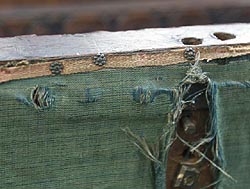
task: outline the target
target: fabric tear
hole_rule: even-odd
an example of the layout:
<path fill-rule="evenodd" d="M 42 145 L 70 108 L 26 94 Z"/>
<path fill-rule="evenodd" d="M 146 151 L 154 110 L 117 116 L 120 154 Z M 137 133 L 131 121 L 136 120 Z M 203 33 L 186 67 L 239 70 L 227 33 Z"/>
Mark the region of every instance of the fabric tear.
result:
<path fill-rule="evenodd" d="M 162 134 L 154 144 L 148 144 L 146 137 L 142 137 L 138 136 L 131 131 L 129 127 L 122 129 L 132 142 L 147 159 L 151 160 L 155 179 L 155 189 L 166 189 L 166 168 L 169 149 L 175 140 L 178 139 L 184 144 L 189 147 L 191 152 L 195 152 L 199 154 L 201 158 L 206 160 L 211 166 L 214 169 L 215 181 L 204 188 L 217 185 L 221 174 L 235 181 L 223 168 L 223 156 L 221 152 L 220 143 L 217 133 L 217 122 L 215 98 L 216 86 L 210 79 L 205 72 L 204 73 L 199 65 L 199 59 L 200 55 L 198 51 L 196 55 L 195 63 L 190 65 L 190 69 L 186 72 L 186 76 L 179 82 L 178 86 L 172 89 L 173 101 L 171 112 L 168 112 L 168 121 L 166 125 L 163 129 Z M 197 97 L 205 93 L 207 103 L 209 107 L 211 127 L 204 138 L 194 143 L 190 143 L 181 138 L 176 131 L 177 124 L 180 120 L 183 110 L 195 101 Z M 141 104 L 153 102 L 156 93 L 138 86 L 134 91 L 133 95 L 135 101 L 140 102 Z M 199 146 L 203 145 L 208 144 L 212 147 L 213 159 L 208 158 L 207 155 L 199 150 Z M 188 95 L 192 86 L 198 84 L 205 86 L 204 89 L 195 93 Z M 244 85 L 250 84 L 248 83 Z"/>
<path fill-rule="evenodd" d="M 55 99 L 54 98 L 51 93 L 50 89 L 47 87 L 36 86 L 32 91 L 31 94 L 31 99 L 33 104 L 36 109 L 41 110 L 47 109 L 51 107 L 53 104 Z"/>

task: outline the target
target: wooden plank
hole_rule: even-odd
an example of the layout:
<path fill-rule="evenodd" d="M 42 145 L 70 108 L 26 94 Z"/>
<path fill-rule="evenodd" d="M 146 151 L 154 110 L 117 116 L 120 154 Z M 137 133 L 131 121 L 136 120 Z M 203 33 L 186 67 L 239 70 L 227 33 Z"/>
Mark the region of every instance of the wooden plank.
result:
<path fill-rule="evenodd" d="M 174 28 L 160 29 L 148 29 L 135 31 L 115 32 L 98 32 L 85 34 L 67 35 L 43 36 L 21 36 L 10 38 L 0 38 L 0 82 L 4 82 L 17 79 L 43 76 L 52 74 L 49 68 L 51 63 L 56 62 L 62 63 L 64 67 L 62 74 L 69 74 L 83 72 L 87 72 L 101 69 L 138 67 L 145 66 L 161 66 L 187 62 L 183 55 L 185 48 L 192 46 L 195 49 L 201 51 L 201 59 L 209 61 L 215 59 L 228 57 L 232 57 L 249 54 L 250 52 L 250 24 L 231 24 L 229 25 L 221 25 L 199 26 Z M 93 63 L 93 56 L 98 53 L 104 53 L 107 59 L 107 63 L 103 66 L 98 66 Z M 223 32 L 234 35 L 235 39 L 221 40 L 213 36 L 214 32 Z M 190 39 L 192 36 L 194 42 L 202 42 L 195 46 Z M 186 44 L 181 41 L 187 37 Z M 224 33 L 221 36 L 226 36 Z"/>
<path fill-rule="evenodd" d="M 148 29 L 135 31 L 115 32 L 107 32 L 103 31 L 99 32 L 85 34 L 67 35 L 41 36 L 32 35 L 28 36 L 21 36 L 10 38 L 0 38 L 0 47 L 1 51 L 0 56 L 0 61 L 43 58 L 60 57 L 84 56 L 100 52 L 105 53 L 120 53 L 138 51 L 150 51 L 162 49 L 166 49 L 186 47 L 181 41 L 184 37 L 193 37 L 202 39 L 203 43 L 197 46 L 229 45 L 242 44 L 248 44 L 250 41 L 249 36 L 250 24 L 233 24 L 231 25 L 218 25 L 187 27 L 160 29 Z M 234 39 L 222 41 L 211 35 L 215 32 L 225 32 L 233 34 L 237 37 Z"/>

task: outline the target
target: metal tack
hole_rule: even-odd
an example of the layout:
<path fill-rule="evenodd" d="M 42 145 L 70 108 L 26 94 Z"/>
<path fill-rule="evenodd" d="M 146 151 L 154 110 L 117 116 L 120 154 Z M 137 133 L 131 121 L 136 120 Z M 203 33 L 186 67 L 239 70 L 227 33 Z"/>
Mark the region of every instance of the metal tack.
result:
<path fill-rule="evenodd" d="M 184 53 L 184 57 L 188 60 L 194 60 L 196 55 L 196 54 L 195 50 L 191 47 L 189 47 L 185 49 Z"/>
<path fill-rule="evenodd" d="M 62 63 L 58 62 L 54 62 L 50 64 L 50 69 L 51 73 L 57 75 L 61 74 L 62 71 L 64 67 Z"/>
<path fill-rule="evenodd" d="M 98 54 L 94 56 L 94 64 L 100 66 L 104 66 L 102 65 L 106 64 L 106 58 L 104 54 L 102 53 L 98 53 Z"/>

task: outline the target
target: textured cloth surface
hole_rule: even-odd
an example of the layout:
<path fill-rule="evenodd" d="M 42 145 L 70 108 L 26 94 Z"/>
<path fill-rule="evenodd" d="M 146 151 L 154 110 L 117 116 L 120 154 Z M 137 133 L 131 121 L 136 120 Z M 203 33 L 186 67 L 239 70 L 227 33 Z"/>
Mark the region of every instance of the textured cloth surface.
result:
<path fill-rule="evenodd" d="M 230 83 L 219 85 L 217 93 L 218 109 L 217 111 L 218 115 L 218 126 L 220 135 L 220 139 L 222 143 L 223 154 L 225 161 L 225 169 L 233 178 L 237 180 L 237 183 L 224 178 L 221 184 L 220 188 L 227 189 L 234 189 L 236 188 L 245 189 L 249 188 L 250 182 L 250 141 L 250 130 L 249 126 L 250 122 L 250 86 L 239 85 Z"/>
<path fill-rule="evenodd" d="M 133 100 L 133 91 L 138 85 L 153 89 L 157 87 L 166 88 L 168 82 L 154 82 L 158 72 L 157 69 L 139 69 L 135 71 L 107 71 L 56 77 L 31 79 L 19 81 L 15 81 L 0 85 L 0 118 L 1 122 L 0 133 L 0 188 L 10 189 L 21 188 L 39 189 L 41 188 L 66 189 L 74 188 L 94 189 L 111 188 L 115 189 L 122 188 L 126 189 L 137 188 L 152 188 L 153 184 L 150 162 L 135 148 L 121 129 L 129 126 L 136 134 L 145 136 L 149 142 L 156 140 L 166 121 L 166 113 L 170 107 L 169 96 L 161 95 L 151 104 L 141 104 Z M 51 108 L 37 111 L 31 103 L 30 94 L 36 85 L 48 87 L 55 99 Z M 152 84 L 147 80 L 153 80 Z"/>
<path fill-rule="evenodd" d="M 0 84 L 0 188 L 9 189 L 83 189 L 153 189 L 153 175 L 150 163 L 128 139 L 120 128 L 129 127 L 135 133 L 146 138 L 151 145 L 157 140 L 167 120 L 167 115 L 171 107 L 171 100 L 170 95 L 156 92 L 165 89 L 170 89 L 178 84 L 184 76 L 189 64 L 169 66 L 99 71 L 90 73 L 50 77 L 45 77 L 16 81 Z M 245 189 L 250 183 L 248 167 L 250 150 L 249 145 L 249 98 L 250 90 L 242 87 L 227 87 L 219 84 L 232 81 L 242 82 L 250 80 L 250 63 L 248 59 L 243 60 L 231 60 L 228 65 L 203 64 L 203 70 L 209 72 L 208 76 L 219 85 L 217 94 L 218 116 L 218 125 L 226 162 L 226 171 L 238 180 L 238 184 L 226 184 L 227 180 L 223 181 L 220 188 L 227 189 L 234 188 Z M 32 102 L 32 92 L 36 86 L 47 87 L 54 99 L 51 107 L 43 110 L 37 110 Z M 150 97 L 149 100 L 138 102 L 138 98 L 145 90 Z"/>

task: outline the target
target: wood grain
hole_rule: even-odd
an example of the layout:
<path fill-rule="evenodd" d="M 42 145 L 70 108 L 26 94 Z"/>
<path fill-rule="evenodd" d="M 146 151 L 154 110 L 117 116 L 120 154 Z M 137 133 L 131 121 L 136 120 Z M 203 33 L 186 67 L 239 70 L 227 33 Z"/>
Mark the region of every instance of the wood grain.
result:
<path fill-rule="evenodd" d="M 52 62 L 61 62 L 64 66 L 63 74 L 69 74 L 82 72 L 86 72 L 103 69 L 129 68 L 147 66 L 162 66 L 187 62 L 183 55 L 186 48 L 191 46 L 201 53 L 201 59 L 209 61 L 214 59 L 239 56 L 243 55 L 250 54 L 250 24 L 232 24 L 228 25 L 219 25 L 199 26 L 161 29 L 148 29 L 135 31 L 115 32 L 99 32 L 83 34 L 69 35 L 41 36 L 32 35 L 9 38 L 0 38 L 0 82 L 4 82 L 19 79 L 51 75 L 49 67 Z M 107 63 L 101 67 L 93 64 L 93 56 L 100 52 L 105 54 L 107 58 Z M 237 38 L 223 41 L 216 38 L 213 34 L 215 32 L 225 32 L 234 34 Z M 198 45 L 184 45 L 181 40 L 187 37 L 202 38 L 202 44 Z"/>

